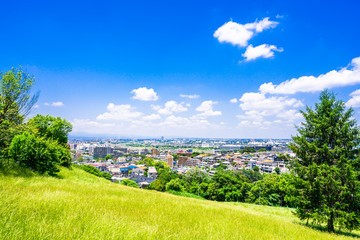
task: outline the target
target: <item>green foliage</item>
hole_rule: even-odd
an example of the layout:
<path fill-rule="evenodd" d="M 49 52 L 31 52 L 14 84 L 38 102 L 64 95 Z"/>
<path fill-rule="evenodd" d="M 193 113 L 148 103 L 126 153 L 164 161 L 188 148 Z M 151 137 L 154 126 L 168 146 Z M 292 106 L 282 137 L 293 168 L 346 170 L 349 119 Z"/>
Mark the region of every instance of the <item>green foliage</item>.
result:
<path fill-rule="evenodd" d="M 112 176 L 109 172 L 101 172 L 101 177 L 102 177 L 108 180 L 111 180 Z"/>
<path fill-rule="evenodd" d="M 360 163 L 358 154 L 359 150 L 357 147 L 359 143 L 359 130 L 353 117 L 353 109 L 346 110 L 344 102 L 336 100 L 334 94 L 325 91 L 320 94 L 320 103 L 315 104 L 315 111 L 307 106 L 306 111 L 301 112 L 305 120 L 297 129 L 298 135 L 293 137 L 294 143 L 290 145 L 291 150 L 295 153 L 299 159 L 295 161 L 294 173 L 298 177 L 297 188 L 301 190 L 301 194 L 298 200 L 298 207 L 295 214 L 302 220 L 306 220 L 310 219 L 317 223 L 327 223 L 328 230 L 334 232 L 334 226 L 344 227 L 351 230 L 360 228 Z"/>
<path fill-rule="evenodd" d="M 121 181 L 120 184 L 123 185 L 136 188 L 139 188 L 138 184 L 134 181 L 127 179 L 125 179 Z"/>
<path fill-rule="evenodd" d="M 238 151 L 241 153 L 254 153 L 257 151 L 253 148 L 249 147 L 245 147 L 245 148 Z"/>
<path fill-rule="evenodd" d="M 227 203 L 198 200 L 195 194 L 170 192 L 181 196 L 138 190 L 115 184 L 75 168 L 71 170 L 66 168 L 60 168 L 59 177 L 55 178 L 35 175 L 31 177 L 0 175 L 0 239 L 55 239 L 59 240 L 78 239 L 223 239 L 289 239 L 300 240 L 304 239 L 315 240 L 321 239 L 332 240 L 341 240 L 354 239 L 350 236 L 358 236 L 359 232 L 332 234 L 301 225 L 291 213 L 294 209 L 273 207 L 242 203 Z"/>
<path fill-rule="evenodd" d="M 191 152 L 191 158 L 193 158 L 201 154 L 202 153 L 197 152 L 193 152 L 192 154 Z"/>
<path fill-rule="evenodd" d="M 13 68 L 13 69 L 5 73 L 0 73 L 0 159 L 7 156 L 8 148 L 14 136 L 22 132 L 22 128 L 21 125 L 24 119 L 34 106 L 38 98 L 38 94 L 31 97 L 30 89 L 34 83 L 34 78 L 30 76 L 20 68 L 18 69 Z"/>
<path fill-rule="evenodd" d="M 66 145 L 68 141 L 68 134 L 72 131 L 72 127 L 71 123 L 66 120 L 59 117 L 53 117 L 49 115 L 44 116 L 39 114 L 34 117 L 28 121 L 28 125 L 33 128 L 36 129 L 37 132 L 40 136 L 55 140 L 56 141 L 60 144 L 62 145 Z"/>
<path fill-rule="evenodd" d="M 42 174 L 46 173 L 53 174 L 59 171 L 57 166 L 63 158 L 62 153 L 58 145 L 54 141 L 37 136 L 30 133 L 25 132 L 24 134 L 18 135 L 14 137 L 9 148 L 9 155 L 14 161 L 22 166 L 27 167 L 33 170 Z"/>
<path fill-rule="evenodd" d="M 112 159 L 112 155 L 109 154 L 105 156 L 105 160 L 107 160 Z"/>
<path fill-rule="evenodd" d="M 166 191 L 172 191 L 183 192 L 185 188 L 184 186 L 184 184 L 185 186 L 184 181 L 183 181 L 178 178 L 174 179 L 171 180 L 171 181 L 166 184 Z"/>
<path fill-rule="evenodd" d="M 274 169 L 275 173 L 280 174 L 280 169 L 281 168 L 277 167 Z"/>
<path fill-rule="evenodd" d="M 266 152 L 266 149 L 264 148 L 260 148 L 262 149 L 257 150 L 257 152 Z"/>
<path fill-rule="evenodd" d="M 112 175 L 110 173 L 106 172 L 100 172 L 97 168 L 90 165 L 74 165 L 76 164 L 72 165 L 78 168 L 83 169 L 83 170 L 96 176 L 104 178 L 108 180 L 111 180 Z"/>
<path fill-rule="evenodd" d="M 283 181 L 281 181 L 281 176 L 280 176 L 276 174 L 267 174 L 263 179 L 254 183 L 249 192 L 248 191 L 249 196 L 247 200 L 247 202 L 254 203 L 259 203 L 259 196 L 261 199 L 261 204 L 264 205 L 277 206 L 281 206 L 285 203 L 284 200 L 286 193 L 285 189 L 282 187 Z"/>

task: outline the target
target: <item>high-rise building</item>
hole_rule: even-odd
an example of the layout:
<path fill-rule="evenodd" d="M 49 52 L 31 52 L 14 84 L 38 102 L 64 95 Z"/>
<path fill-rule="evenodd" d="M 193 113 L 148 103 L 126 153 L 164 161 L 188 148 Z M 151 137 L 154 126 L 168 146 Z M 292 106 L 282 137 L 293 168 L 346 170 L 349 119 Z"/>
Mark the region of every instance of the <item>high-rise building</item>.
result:
<path fill-rule="evenodd" d="M 187 156 L 179 156 L 179 160 L 178 161 L 177 166 L 182 167 L 182 166 L 186 166 L 188 158 Z"/>
<path fill-rule="evenodd" d="M 152 155 L 155 156 L 160 154 L 160 151 L 154 148 L 152 150 Z"/>
<path fill-rule="evenodd" d="M 169 155 L 168 154 L 166 158 L 167 160 L 167 165 L 171 168 L 173 168 L 173 156 Z"/>
<path fill-rule="evenodd" d="M 94 149 L 94 153 L 93 157 L 96 159 L 97 158 L 105 158 L 105 156 L 109 155 L 107 154 L 112 154 L 112 148 L 110 147 L 95 147 Z"/>

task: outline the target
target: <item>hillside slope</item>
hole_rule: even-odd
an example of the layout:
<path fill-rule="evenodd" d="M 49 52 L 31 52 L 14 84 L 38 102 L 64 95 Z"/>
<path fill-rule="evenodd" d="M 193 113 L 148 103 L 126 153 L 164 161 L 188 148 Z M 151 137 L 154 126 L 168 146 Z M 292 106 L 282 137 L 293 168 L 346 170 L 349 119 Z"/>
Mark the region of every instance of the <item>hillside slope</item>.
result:
<path fill-rule="evenodd" d="M 58 178 L 50 177 L 17 177 L 0 175 L 0 239 L 352 239 L 349 237 L 331 234 L 319 231 L 300 225 L 291 214 L 291 210 L 284 208 L 277 208 L 245 204 L 221 203 L 174 196 L 169 194 L 131 188 L 110 182 L 91 175 L 79 169 L 62 169 Z"/>

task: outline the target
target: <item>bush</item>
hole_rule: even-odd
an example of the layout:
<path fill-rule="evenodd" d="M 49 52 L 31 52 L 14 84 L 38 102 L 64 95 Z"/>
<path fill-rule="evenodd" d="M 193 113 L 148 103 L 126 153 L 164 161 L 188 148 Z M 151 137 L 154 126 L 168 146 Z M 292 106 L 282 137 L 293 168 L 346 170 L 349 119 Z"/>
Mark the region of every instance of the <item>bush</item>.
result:
<path fill-rule="evenodd" d="M 125 179 L 121 181 L 120 184 L 123 185 L 132 187 L 139 188 L 138 184 L 134 181 L 127 179 Z"/>
<path fill-rule="evenodd" d="M 12 141 L 9 148 L 9 154 L 11 158 L 22 166 L 27 167 L 42 174 L 47 173 L 51 175 L 59 171 L 57 165 L 60 164 L 60 159 L 61 155 L 59 147 L 53 140 L 47 139 L 25 132 L 23 134 L 15 136 Z"/>

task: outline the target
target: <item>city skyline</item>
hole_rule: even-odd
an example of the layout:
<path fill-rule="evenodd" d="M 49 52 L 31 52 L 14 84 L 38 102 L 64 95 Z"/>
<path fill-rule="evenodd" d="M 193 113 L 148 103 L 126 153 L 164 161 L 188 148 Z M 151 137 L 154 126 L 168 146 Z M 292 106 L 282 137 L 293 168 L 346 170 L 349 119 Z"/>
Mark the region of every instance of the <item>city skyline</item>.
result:
<path fill-rule="evenodd" d="M 302 120 L 299 111 L 307 106 L 313 106 L 322 90 L 329 89 L 355 110 L 355 119 L 360 120 L 360 47 L 358 43 L 360 23 L 357 15 L 360 4 L 355 1 L 345 1 L 336 5 L 306 1 L 299 3 L 285 3 L 281 1 L 249 3 L 228 2 L 220 3 L 210 1 L 205 4 L 197 3 L 141 2 L 142 8 L 133 3 L 120 3 L 104 2 L 100 5 L 81 2 L 73 3 L 65 1 L 60 7 L 54 3 L 23 2 L 15 7 L 14 3 L 6 2 L 3 7 L 5 13 L 0 16 L 0 25 L 6 34 L 0 39 L 0 71 L 4 72 L 20 65 L 35 78 L 34 92 L 40 90 L 40 97 L 33 114 L 49 114 L 66 118 L 74 125 L 72 136 L 154 137 L 247 138 L 289 138 L 297 132 L 295 128 Z"/>

